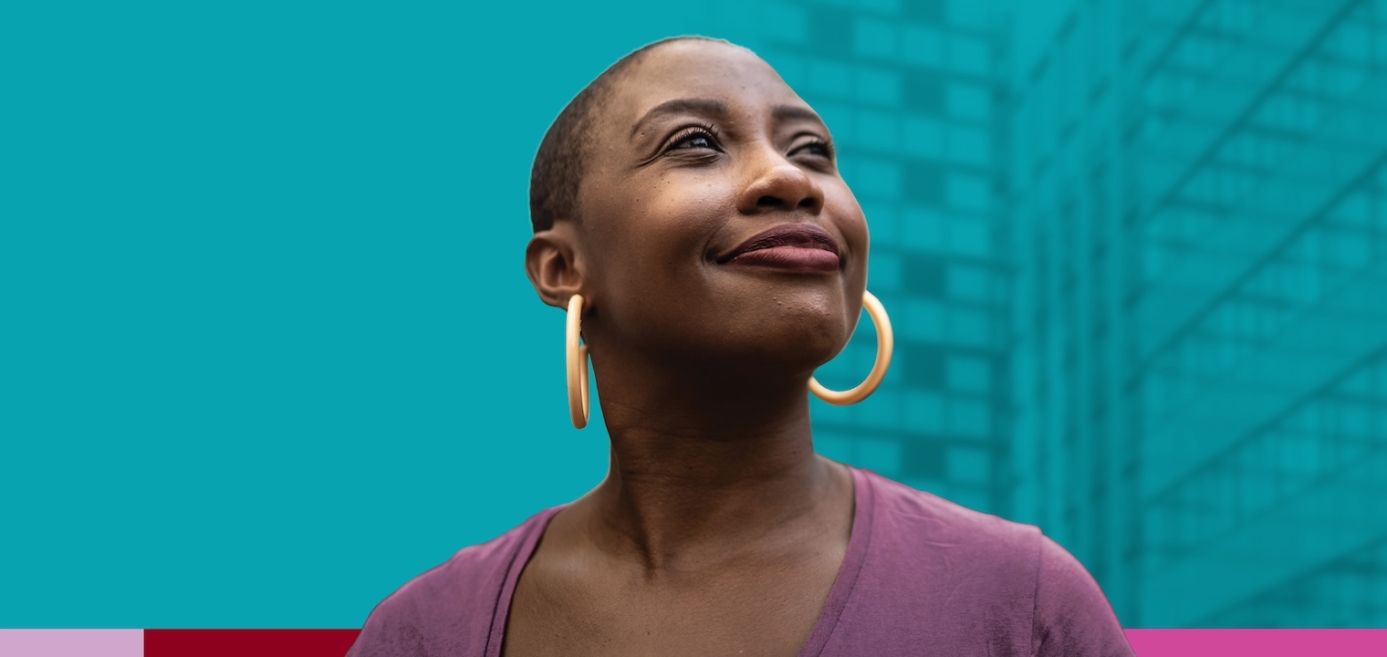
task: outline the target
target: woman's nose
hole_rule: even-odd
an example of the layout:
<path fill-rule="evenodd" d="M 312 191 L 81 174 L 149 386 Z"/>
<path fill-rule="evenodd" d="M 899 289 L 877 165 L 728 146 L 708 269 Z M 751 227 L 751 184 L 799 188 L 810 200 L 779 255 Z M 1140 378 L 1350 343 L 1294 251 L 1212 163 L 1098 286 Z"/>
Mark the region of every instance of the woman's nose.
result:
<path fill-rule="evenodd" d="M 778 153 L 761 156 L 751 170 L 751 180 L 738 199 L 739 210 L 746 215 L 776 210 L 794 211 L 801 210 L 815 214 L 821 210 L 824 202 L 823 191 L 807 172 Z"/>

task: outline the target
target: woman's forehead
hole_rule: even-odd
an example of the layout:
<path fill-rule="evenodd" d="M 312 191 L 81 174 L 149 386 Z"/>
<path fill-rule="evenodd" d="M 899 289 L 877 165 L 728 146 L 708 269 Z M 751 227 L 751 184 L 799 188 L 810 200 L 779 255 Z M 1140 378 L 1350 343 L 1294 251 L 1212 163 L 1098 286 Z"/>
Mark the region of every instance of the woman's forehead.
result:
<path fill-rule="evenodd" d="M 777 106 L 805 104 L 772 67 L 749 50 L 723 42 L 690 40 L 672 42 L 654 50 L 628 70 L 615 82 L 604 122 L 617 129 L 633 127 L 653 109 L 683 100 L 706 100 L 720 102 L 735 114 L 766 112 Z"/>

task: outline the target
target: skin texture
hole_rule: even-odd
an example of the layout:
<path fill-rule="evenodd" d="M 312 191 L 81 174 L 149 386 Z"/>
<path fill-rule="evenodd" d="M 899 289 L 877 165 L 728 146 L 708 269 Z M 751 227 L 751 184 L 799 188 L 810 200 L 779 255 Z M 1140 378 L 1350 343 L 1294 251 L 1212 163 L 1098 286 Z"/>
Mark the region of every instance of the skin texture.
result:
<path fill-rule="evenodd" d="M 678 41 L 659 46 L 621 75 L 597 116 L 575 216 L 535 235 L 526 252 L 527 272 L 544 302 L 563 309 L 575 292 L 586 298 L 583 326 L 611 442 L 610 472 L 602 484 L 555 515 L 518 583 L 506 628 L 504 655 L 796 655 L 810 633 L 844 557 L 852 525 L 853 491 L 848 469 L 813 454 L 806 380 L 844 347 L 859 317 L 870 241 L 862 210 L 836 169 L 827 128 L 769 66 L 746 49 L 719 42 Z M 803 271 L 720 263 L 719 258 L 762 230 L 798 221 L 824 228 L 838 244 L 842 263 L 837 271 Z"/>

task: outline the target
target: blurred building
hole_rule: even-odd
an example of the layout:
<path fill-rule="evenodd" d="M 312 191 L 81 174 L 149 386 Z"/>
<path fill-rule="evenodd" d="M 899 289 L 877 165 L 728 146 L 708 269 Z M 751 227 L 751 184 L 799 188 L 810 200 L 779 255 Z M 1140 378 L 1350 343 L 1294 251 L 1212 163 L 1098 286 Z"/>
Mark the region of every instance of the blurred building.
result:
<path fill-rule="evenodd" d="M 1387 623 L 1387 265 L 1387 3 L 1362 0 L 1083 0 L 1036 62 L 1011 81 L 1005 109 L 1011 143 L 1004 227 L 1016 285 L 1008 341 L 1011 359 L 1013 512 L 1044 527 L 1095 572 L 1126 624 L 1147 627 L 1365 627 Z"/>

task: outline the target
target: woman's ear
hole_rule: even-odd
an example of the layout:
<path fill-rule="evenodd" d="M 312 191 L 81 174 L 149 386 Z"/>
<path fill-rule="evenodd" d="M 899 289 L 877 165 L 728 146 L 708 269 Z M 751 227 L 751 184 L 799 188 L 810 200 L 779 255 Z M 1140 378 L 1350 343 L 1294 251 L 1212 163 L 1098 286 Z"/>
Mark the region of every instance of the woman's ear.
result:
<path fill-rule="evenodd" d="M 583 268 L 577 257 L 576 233 L 571 221 L 556 221 L 551 228 L 536 233 L 530 241 L 526 250 L 526 267 L 527 273 L 539 296 L 546 304 L 565 309 L 571 296 L 581 292 L 584 282 Z"/>

